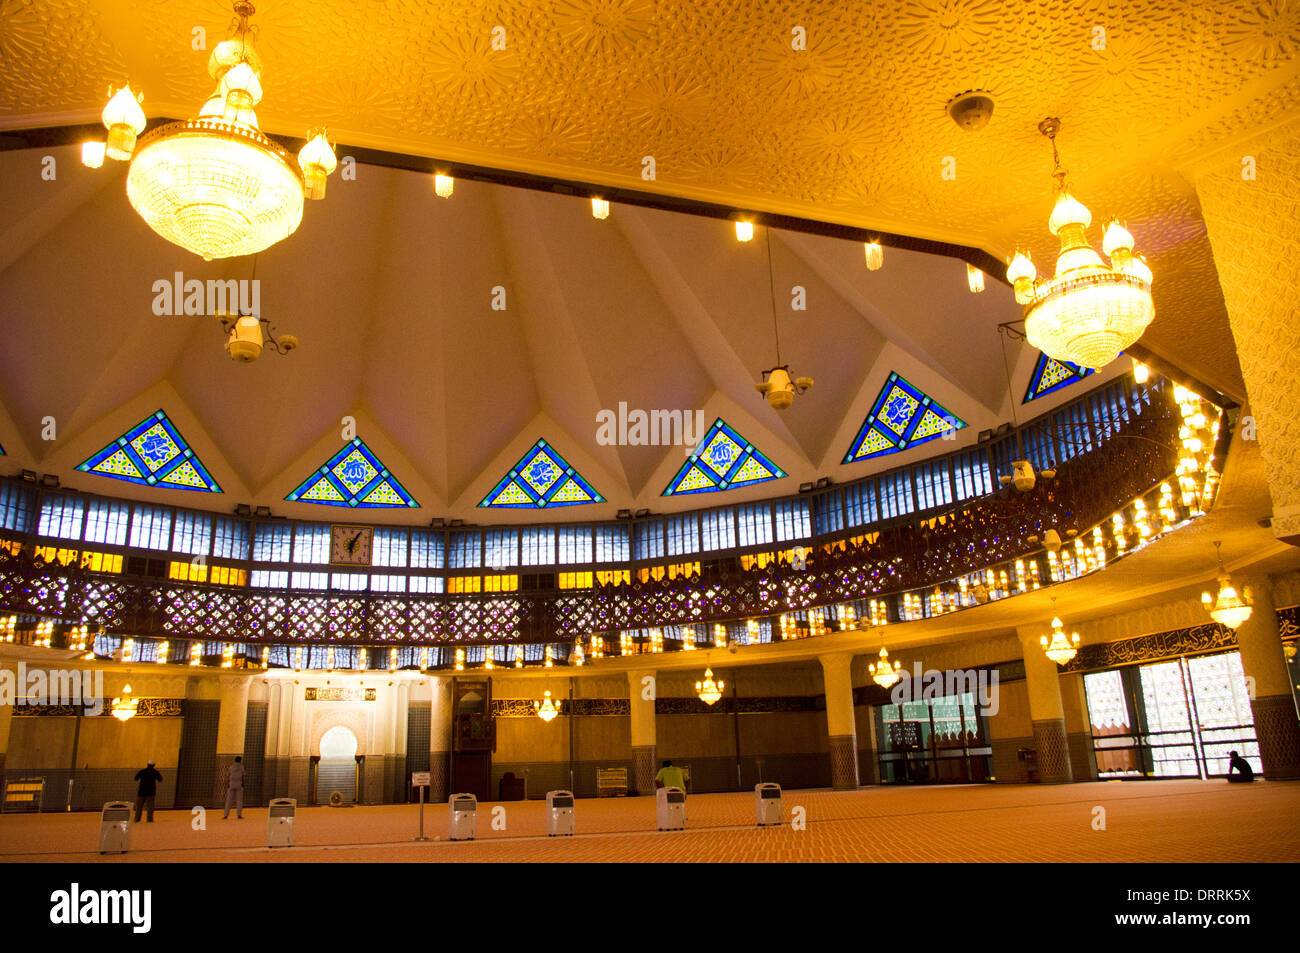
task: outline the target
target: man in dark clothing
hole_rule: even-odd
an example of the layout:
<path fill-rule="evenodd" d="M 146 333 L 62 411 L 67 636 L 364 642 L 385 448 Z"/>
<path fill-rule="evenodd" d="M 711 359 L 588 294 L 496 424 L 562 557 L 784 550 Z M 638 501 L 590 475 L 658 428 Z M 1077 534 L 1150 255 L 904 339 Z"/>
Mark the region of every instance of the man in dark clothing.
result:
<path fill-rule="evenodd" d="M 1229 770 L 1226 779 L 1231 783 L 1253 782 L 1254 778 L 1254 773 L 1249 763 L 1234 750 L 1229 752 L 1230 757 Z"/>
<path fill-rule="evenodd" d="M 162 781 L 162 775 L 157 771 L 154 760 L 149 760 L 146 767 L 138 772 L 133 778 L 139 782 L 134 806 L 136 823 L 141 820 L 142 811 L 147 811 L 147 819 L 151 824 L 154 820 L 154 808 L 157 782 Z"/>

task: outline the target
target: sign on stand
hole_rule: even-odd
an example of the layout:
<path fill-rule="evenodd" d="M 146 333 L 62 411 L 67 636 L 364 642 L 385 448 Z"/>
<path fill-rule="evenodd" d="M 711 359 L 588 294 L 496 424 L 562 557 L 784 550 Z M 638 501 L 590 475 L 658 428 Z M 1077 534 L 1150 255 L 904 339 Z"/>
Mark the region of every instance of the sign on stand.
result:
<path fill-rule="evenodd" d="M 423 818 L 424 814 L 425 792 L 430 786 L 430 772 L 411 772 L 411 785 L 419 789 L 419 832 L 415 840 L 420 841 L 429 840 L 424 834 Z"/>

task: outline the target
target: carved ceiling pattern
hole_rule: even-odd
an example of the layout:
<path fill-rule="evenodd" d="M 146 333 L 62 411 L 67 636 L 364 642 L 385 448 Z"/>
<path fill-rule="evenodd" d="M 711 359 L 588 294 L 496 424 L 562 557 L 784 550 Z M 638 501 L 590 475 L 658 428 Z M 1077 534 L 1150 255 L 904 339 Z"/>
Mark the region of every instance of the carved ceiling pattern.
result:
<path fill-rule="evenodd" d="M 815 0 L 799 5 L 667 0 L 323 0 L 310 4 L 262 0 L 254 19 L 266 68 L 262 124 L 272 134 L 299 136 L 322 122 L 340 142 L 674 194 L 974 245 L 1004 256 L 1023 243 L 1042 267 L 1055 256 L 1045 223 L 1052 203 L 1050 149 L 1035 127 L 1045 114 L 1064 118 L 1060 146 L 1074 188 L 1099 223 L 1122 214 L 1156 273 L 1157 318 L 1146 338 L 1151 349 L 1234 397 L 1244 392 L 1200 204 L 1183 171 L 1198 154 L 1297 109 L 1300 9 L 1293 0 L 1081 0 L 900 0 L 874 5 Z M 233 19 L 228 0 L 7 0 L 0 8 L 0 127 L 17 128 L 97 117 L 108 85 L 130 79 L 150 115 L 192 115 L 211 90 L 203 51 L 190 47 L 195 28 L 204 29 L 209 49 Z M 944 112 L 949 97 L 970 89 L 987 89 L 997 102 L 990 125 L 975 134 L 958 128 Z M 466 463 L 433 478 L 438 496 L 457 497 L 491 455 L 482 448 Z M 498 448 L 539 403 L 537 392 L 511 394 L 509 424 L 489 436 Z M 258 492 L 289 459 L 244 463 L 244 480 Z M 329 201 L 311 210 L 311 221 L 368 224 Z M 413 442 L 422 456 L 467 439 L 451 429 Z M 622 461 L 633 493 L 651 480 L 650 465 Z M 843 411 L 859 381 L 846 374 L 835 410 Z M 642 158 L 654 156 L 657 179 L 642 180 Z M 522 339 L 540 319 L 529 317 L 509 331 Z M 829 453 L 830 433 L 814 441 L 818 459 Z M 675 303 L 678 322 L 693 304 L 684 294 Z M 514 363 L 481 377 L 519 376 Z M 487 205 L 503 223 L 512 204 Z M 322 433 L 325 411 L 310 426 Z"/>

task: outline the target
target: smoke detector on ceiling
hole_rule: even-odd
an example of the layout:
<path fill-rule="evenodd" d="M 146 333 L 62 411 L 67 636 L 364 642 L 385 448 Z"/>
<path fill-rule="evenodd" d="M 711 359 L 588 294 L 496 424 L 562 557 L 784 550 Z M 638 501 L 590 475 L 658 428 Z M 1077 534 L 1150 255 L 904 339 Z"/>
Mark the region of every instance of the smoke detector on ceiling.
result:
<path fill-rule="evenodd" d="M 949 115 L 956 124 L 966 131 L 978 131 L 988 124 L 994 108 L 994 101 L 988 92 L 980 90 L 972 90 L 957 95 L 949 101 L 946 108 Z"/>

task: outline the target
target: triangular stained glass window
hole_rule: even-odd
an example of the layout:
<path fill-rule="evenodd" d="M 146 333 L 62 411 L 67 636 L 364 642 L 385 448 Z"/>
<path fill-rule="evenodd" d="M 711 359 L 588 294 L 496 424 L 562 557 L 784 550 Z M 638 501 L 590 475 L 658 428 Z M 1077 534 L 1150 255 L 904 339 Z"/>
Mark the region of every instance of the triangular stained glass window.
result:
<path fill-rule="evenodd" d="M 356 508 L 373 508 L 418 507 L 419 505 L 360 438 L 353 438 L 286 497 L 287 501 Z"/>
<path fill-rule="evenodd" d="M 543 439 L 539 439 L 485 497 L 477 506 L 485 508 L 537 509 L 605 502 L 604 498 L 550 445 Z"/>
<path fill-rule="evenodd" d="M 223 492 L 163 410 L 159 410 L 79 465 L 78 471 L 88 472 L 147 486 L 217 493 Z"/>
<path fill-rule="evenodd" d="M 891 372 L 844 459 L 843 463 L 851 463 L 903 450 L 911 446 L 938 438 L 948 431 L 963 429 L 967 424 L 908 382 L 895 372 Z"/>
<path fill-rule="evenodd" d="M 782 478 L 788 475 L 719 417 L 707 432 L 703 439 L 666 487 L 661 495 L 668 496 L 721 491 Z"/>
<path fill-rule="evenodd" d="M 1094 369 L 1082 367 L 1071 362 L 1059 360 L 1040 353 L 1022 403 L 1026 403 L 1066 386 L 1076 381 L 1081 380 L 1094 373 Z"/>

